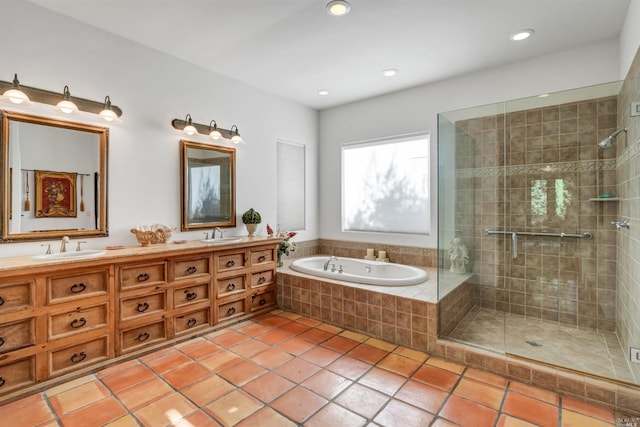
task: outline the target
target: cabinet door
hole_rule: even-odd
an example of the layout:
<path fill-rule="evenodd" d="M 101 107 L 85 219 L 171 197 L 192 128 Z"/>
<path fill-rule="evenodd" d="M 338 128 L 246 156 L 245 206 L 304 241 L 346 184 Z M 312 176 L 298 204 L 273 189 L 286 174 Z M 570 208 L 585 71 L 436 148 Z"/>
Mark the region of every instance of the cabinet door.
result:
<path fill-rule="evenodd" d="M 26 309 L 34 306 L 35 296 L 35 282 L 32 280 L 25 280 L 24 282 L 10 283 L 0 285 L 0 314 Z"/>
<path fill-rule="evenodd" d="M 108 291 L 108 270 L 101 270 L 99 271 L 90 271 L 76 274 L 60 276 L 52 276 L 47 278 L 47 301 L 51 304 L 59 303 L 101 295 L 107 295 Z"/>
<path fill-rule="evenodd" d="M 175 288 L 173 291 L 174 308 L 184 307 L 196 303 L 198 303 L 209 300 L 209 292 L 210 284 L 208 283 L 202 283 L 190 286 Z"/>
<path fill-rule="evenodd" d="M 275 290 L 274 288 L 270 288 L 263 292 L 259 293 L 255 293 L 251 295 L 251 310 L 254 311 L 262 309 L 276 304 Z"/>
<path fill-rule="evenodd" d="M 165 291 L 159 291 L 161 292 L 152 293 L 141 296 L 133 297 L 125 299 L 121 299 L 120 304 L 120 320 L 124 321 L 149 315 L 150 314 L 166 311 L 166 302 Z"/>
<path fill-rule="evenodd" d="M 174 328 L 176 336 L 185 333 L 187 333 L 202 327 L 208 326 L 210 322 L 209 319 L 210 308 L 205 308 L 190 313 L 178 315 L 174 317 Z"/>
<path fill-rule="evenodd" d="M 209 275 L 209 257 L 204 257 L 200 256 L 195 258 L 183 259 L 178 259 L 173 261 L 173 268 L 174 280 L 179 280 L 187 278 L 196 277 L 200 275 Z"/>
<path fill-rule="evenodd" d="M 81 367 L 94 364 L 107 359 L 109 352 L 109 337 L 105 335 L 96 339 L 49 352 L 49 376 L 52 377 L 73 371 Z"/>
<path fill-rule="evenodd" d="M 142 348 L 151 344 L 167 340 L 165 320 L 160 320 L 146 325 L 126 330 L 120 332 L 120 354 L 133 351 Z"/>
<path fill-rule="evenodd" d="M 158 261 L 149 263 L 125 265 L 119 266 L 118 270 L 119 284 L 121 290 L 133 289 L 143 287 L 160 285 L 166 283 L 167 277 L 167 266 L 165 261 Z"/>
<path fill-rule="evenodd" d="M 0 325 L 0 353 L 4 353 L 26 347 L 36 345 L 35 330 L 35 318 L 29 318 L 23 320 Z"/>
<path fill-rule="evenodd" d="M 5 394 L 15 390 L 35 384 L 35 363 L 34 356 L 30 358 L 16 361 L 0 366 L 0 394 Z M 10 420 L 5 420 L 10 424 L 11 424 Z"/>
<path fill-rule="evenodd" d="M 48 316 L 48 339 L 53 340 L 76 334 L 82 333 L 99 328 L 107 326 L 108 320 L 108 306 L 105 302 L 104 304 L 92 307 L 80 308 L 67 312 Z"/>

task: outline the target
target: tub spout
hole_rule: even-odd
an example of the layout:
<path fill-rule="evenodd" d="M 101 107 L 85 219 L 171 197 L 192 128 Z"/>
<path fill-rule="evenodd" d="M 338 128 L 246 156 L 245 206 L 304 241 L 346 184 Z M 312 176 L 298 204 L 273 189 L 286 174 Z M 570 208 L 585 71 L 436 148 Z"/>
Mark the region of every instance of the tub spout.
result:
<path fill-rule="evenodd" d="M 324 263 L 323 270 L 326 271 L 327 271 L 329 265 L 331 261 L 337 261 L 337 257 L 333 256 L 332 256 Z"/>

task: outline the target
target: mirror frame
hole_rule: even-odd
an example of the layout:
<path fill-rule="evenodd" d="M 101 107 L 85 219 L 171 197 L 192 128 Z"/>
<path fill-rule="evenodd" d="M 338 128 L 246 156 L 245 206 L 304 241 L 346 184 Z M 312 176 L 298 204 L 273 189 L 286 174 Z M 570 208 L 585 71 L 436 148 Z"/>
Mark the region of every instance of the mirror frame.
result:
<path fill-rule="evenodd" d="M 0 142 L 1 150 L 0 191 L 2 195 L 0 203 L 2 216 L 0 242 L 5 243 L 41 240 L 48 240 L 65 236 L 74 237 L 108 237 L 107 196 L 108 179 L 107 175 L 109 128 L 89 124 L 65 121 L 51 118 L 0 110 L 2 118 L 0 126 Z M 52 230 L 33 232 L 9 233 L 9 211 L 11 206 L 12 188 L 12 178 L 9 165 L 10 122 L 21 122 L 85 132 L 93 133 L 99 136 L 99 163 L 98 208 L 96 212 L 98 216 L 98 228 L 90 230 Z"/>
<path fill-rule="evenodd" d="M 236 150 L 233 148 L 213 145 L 185 140 L 180 140 L 180 195 L 181 217 L 181 231 L 189 231 L 214 228 L 217 227 L 236 227 L 236 210 L 235 199 L 236 177 L 235 171 L 236 155 Z M 230 217 L 229 221 L 225 221 L 201 223 L 188 223 L 188 207 L 187 198 L 190 192 L 188 178 L 186 175 L 188 170 L 188 157 L 187 153 L 189 148 L 220 152 L 229 155 L 230 165 Z"/>

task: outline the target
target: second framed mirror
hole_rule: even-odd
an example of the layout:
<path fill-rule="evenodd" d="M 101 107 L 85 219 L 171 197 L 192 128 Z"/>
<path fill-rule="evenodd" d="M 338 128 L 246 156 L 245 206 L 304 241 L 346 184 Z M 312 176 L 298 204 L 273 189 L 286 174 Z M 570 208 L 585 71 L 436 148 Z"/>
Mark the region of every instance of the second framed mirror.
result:
<path fill-rule="evenodd" d="M 181 230 L 186 231 L 219 227 L 232 227 L 236 226 L 235 209 L 235 149 L 210 145 L 190 141 L 180 140 L 181 160 L 180 164 L 181 174 Z"/>

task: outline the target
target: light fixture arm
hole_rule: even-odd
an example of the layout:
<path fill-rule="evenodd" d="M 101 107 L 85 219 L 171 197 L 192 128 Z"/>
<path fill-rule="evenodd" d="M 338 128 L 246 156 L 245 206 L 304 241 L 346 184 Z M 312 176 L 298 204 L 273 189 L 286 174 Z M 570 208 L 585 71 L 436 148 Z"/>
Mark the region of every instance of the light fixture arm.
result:
<path fill-rule="evenodd" d="M 35 102 L 55 106 L 60 99 L 60 92 L 54 92 L 42 89 L 21 85 L 20 86 L 20 90 L 26 94 L 32 102 Z M 104 103 L 83 98 L 79 98 L 74 96 L 73 101 L 78 107 L 79 110 L 90 113 L 99 114 L 104 108 Z M 14 82 L 0 81 L 0 94 L 13 87 L 15 82 L 17 82 L 17 74 L 14 78 Z M 111 105 L 111 109 L 115 112 L 118 117 L 122 116 L 122 110 L 118 107 L 114 105 Z M 70 95 L 68 86 L 65 86 L 65 91 L 64 96 Z"/>

